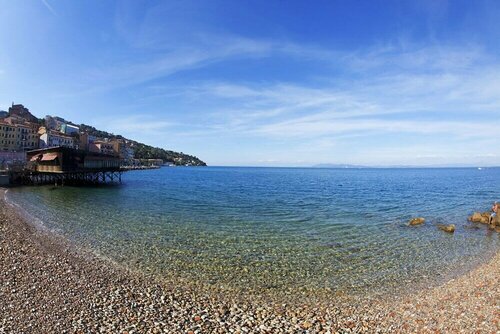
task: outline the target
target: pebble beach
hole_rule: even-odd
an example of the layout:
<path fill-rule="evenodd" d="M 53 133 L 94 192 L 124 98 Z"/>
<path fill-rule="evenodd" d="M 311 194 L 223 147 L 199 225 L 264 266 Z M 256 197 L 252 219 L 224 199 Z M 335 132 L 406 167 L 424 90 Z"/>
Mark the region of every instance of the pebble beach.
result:
<path fill-rule="evenodd" d="M 346 298 L 342 296 L 328 295 L 327 302 L 299 304 L 293 301 L 273 300 L 272 295 L 253 299 L 213 291 L 183 282 L 166 282 L 129 270 L 72 245 L 63 238 L 39 229 L 28 221 L 4 200 L 0 198 L 0 333 L 385 333 L 498 333 L 500 329 L 500 252 L 494 255 L 483 264 L 462 275 L 437 286 L 395 297 L 387 296 L 372 298 Z"/>

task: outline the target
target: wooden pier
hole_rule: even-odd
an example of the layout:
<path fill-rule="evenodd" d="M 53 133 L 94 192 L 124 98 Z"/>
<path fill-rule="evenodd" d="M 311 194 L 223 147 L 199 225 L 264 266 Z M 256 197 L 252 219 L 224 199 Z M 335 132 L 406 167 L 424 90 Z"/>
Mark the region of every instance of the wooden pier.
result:
<path fill-rule="evenodd" d="M 64 185 L 89 185 L 112 184 L 121 184 L 123 171 L 119 170 L 115 171 L 110 171 L 104 170 L 102 171 L 91 171 L 69 172 L 62 172 L 58 173 L 48 172 L 37 172 L 25 173 L 21 178 L 21 183 L 28 185 L 41 185 L 45 184 Z"/>
<path fill-rule="evenodd" d="M 40 149 L 27 152 L 28 165 L 24 170 L 12 176 L 12 180 L 16 183 L 31 185 L 51 184 L 58 185 L 88 185 L 111 184 L 120 184 L 122 180 L 122 173 L 126 170 L 120 169 L 120 160 L 117 156 L 85 151 L 64 147 L 51 147 L 53 148 Z"/>

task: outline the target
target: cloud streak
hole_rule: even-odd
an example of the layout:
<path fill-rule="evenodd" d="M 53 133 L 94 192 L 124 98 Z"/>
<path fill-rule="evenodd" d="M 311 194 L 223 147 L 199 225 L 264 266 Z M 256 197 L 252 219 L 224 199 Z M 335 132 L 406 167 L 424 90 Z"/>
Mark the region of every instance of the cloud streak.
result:
<path fill-rule="evenodd" d="M 268 43 L 242 38 L 230 38 L 228 39 L 222 39 L 210 45 L 196 45 L 179 47 L 175 49 L 161 52 L 152 59 L 150 55 L 145 55 L 133 60 L 124 61 L 118 64 L 108 64 L 100 68 L 92 68 L 84 74 L 86 85 L 93 87 L 84 91 L 84 93 L 92 93 L 111 90 L 128 87 L 141 84 L 159 78 L 165 78 L 177 73 L 185 71 L 198 69 L 216 63 L 225 61 L 232 58 L 266 57 L 272 49 Z M 146 61 L 140 58 L 148 58 Z"/>
<path fill-rule="evenodd" d="M 48 0 L 41 0 L 42 4 L 55 16 L 58 16 L 57 12 L 54 9 L 49 3 Z"/>
<path fill-rule="evenodd" d="M 214 110 L 212 115 L 219 128 L 232 130 L 241 133 L 249 133 L 277 138 L 282 137 L 316 137 L 351 132 L 378 131 L 409 133 L 445 133 L 455 136 L 491 136 L 491 125 L 496 123 L 500 106 L 500 91 L 499 68 L 491 66 L 473 71 L 452 72 L 445 74 L 398 74 L 360 80 L 349 85 L 337 85 L 330 87 L 313 88 L 295 85 L 285 85 L 281 84 L 264 87 L 257 87 L 213 82 L 201 85 L 197 90 L 198 100 L 215 99 L 223 108 Z"/>

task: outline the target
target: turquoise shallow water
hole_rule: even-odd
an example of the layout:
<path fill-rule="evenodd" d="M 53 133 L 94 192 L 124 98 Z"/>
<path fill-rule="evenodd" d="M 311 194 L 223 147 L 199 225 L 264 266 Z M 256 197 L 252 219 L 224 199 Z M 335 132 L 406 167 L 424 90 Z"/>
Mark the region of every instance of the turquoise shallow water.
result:
<path fill-rule="evenodd" d="M 207 167 L 203 168 L 166 168 L 125 173 L 123 185 L 110 187 L 29 187 L 10 189 L 8 198 L 32 215 L 40 218 L 46 226 L 76 242 L 124 264 L 165 277 L 175 277 L 198 282 L 238 288 L 306 290 L 327 289 L 334 291 L 383 291 L 428 279 L 432 281 L 466 268 L 499 249 L 499 234 L 465 221 L 473 210 L 488 210 L 493 200 L 500 200 L 500 169 L 324 169 Z M 458 228 L 453 235 L 437 230 L 437 223 L 454 223 Z M 406 221 L 415 216 L 427 217 L 425 226 L 409 227 Z"/>

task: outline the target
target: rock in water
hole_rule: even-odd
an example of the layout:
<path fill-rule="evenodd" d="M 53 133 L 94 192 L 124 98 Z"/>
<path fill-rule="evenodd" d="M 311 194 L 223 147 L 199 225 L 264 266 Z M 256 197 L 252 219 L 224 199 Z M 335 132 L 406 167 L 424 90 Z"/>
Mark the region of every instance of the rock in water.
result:
<path fill-rule="evenodd" d="M 482 217 L 480 213 L 478 212 L 474 212 L 472 216 L 469 217 L 469 221 L 474 222 L 481 222 Z"/>
<path fill-rule="evenodd" d="M 490 212 L 484 212 L 480 215 L 482 216 L 481 223 L 486 224 L 490 223 L 489 222 L 489 221 L 491 214 Z"/>
<path fill-rule="evenodd" d="M 472 216 L 469 217 L 469 221 L 477 223 L 481 223 L 486 224 L 489 222 L 490 213 L 488 212 L 478 213 L 480 212 L 474 212 Z"/>
<path fill-rule="evenodd" d="M 425 218 L 421 217 L 416 217 L 418 218 L 414 218 L 409 221 L 409 225 L 411 225 L 411 226 L 423 224 L 425 222 Z"/>
<path fill-rule="evenodd" d="M 441 229 L 443 231 L 447 232 L 452 233 L 454 232 L 456 228 L 454 224 L 450 224 L 446 225 L 438 225 L 439 229 Z"/>

